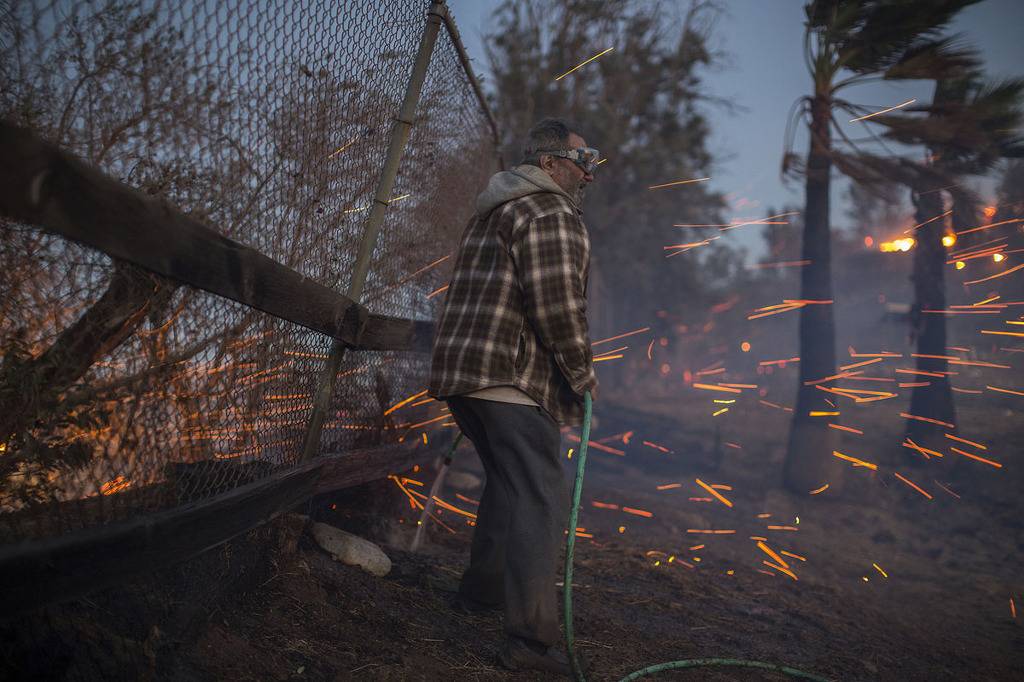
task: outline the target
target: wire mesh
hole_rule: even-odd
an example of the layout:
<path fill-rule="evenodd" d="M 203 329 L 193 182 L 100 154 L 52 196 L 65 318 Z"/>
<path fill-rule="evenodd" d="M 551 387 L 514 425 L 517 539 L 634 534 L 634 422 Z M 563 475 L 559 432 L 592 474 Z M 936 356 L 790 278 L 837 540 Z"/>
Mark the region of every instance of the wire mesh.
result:
<path fill-rule="evenodd" d="M 424 25 L 428 2 L 353 3 L 238 0 L 39 2 L 0 0 L 0 116 L 29 128 L 144 193 L 159 196 L 194 218 L 327 286 L 344 292 Z M 329 353 L 330 338 L 222 298 L 141 270 L 41 229 L 0 218 L 0 502 L 0 541 L 45 538 L 207 498 L 297 464 L 317 382 Z M 364 298 L 373 313 L 430 320 L 451 267 L 447 256 L 472 209 L 472 198 L 497 164 L 491 132 L 446 30 L 441 31 L 372 266 Z M 349 352 L 343 364 L 321 441 L 323 451 L 337 452 L 401 439 L 424 413 L 417 408 L 396 419 L 384 413 L 389 404 L 426 387 L 427 357 L 405 352 Z"/>

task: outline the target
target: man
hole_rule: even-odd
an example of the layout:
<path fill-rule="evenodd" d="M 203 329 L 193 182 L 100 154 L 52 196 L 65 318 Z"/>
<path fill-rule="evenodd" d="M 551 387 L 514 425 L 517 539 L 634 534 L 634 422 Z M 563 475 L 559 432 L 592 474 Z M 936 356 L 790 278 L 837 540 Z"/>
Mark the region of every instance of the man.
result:
<path fill-rule="evenodd" d="M 560 633 L 555 585 L 558 553 L 569 511 L 569 497 L 562 470 L 559 425 L 581 424 L 584 392 L 597 393 L 585 308 L 590 246 L 580 207 L 585 186 L 593 181 L 598 155 L 570 123 L 560 119 L 543 119 L 530 130 L 521 165 L 494 175 L 476 201 L 476 213 L 463 233 L 434 343 L 429 395 L 446 400 L 458 426 L 474 445 L 487 475 L 471 547 L 470 565 L 462 577 L 455 608 L 467 614 L 504 607 L 506 638 L 498 659 L 510 669 L 535 669 L 570 675 L 567 658 L 559 649 Z"/>

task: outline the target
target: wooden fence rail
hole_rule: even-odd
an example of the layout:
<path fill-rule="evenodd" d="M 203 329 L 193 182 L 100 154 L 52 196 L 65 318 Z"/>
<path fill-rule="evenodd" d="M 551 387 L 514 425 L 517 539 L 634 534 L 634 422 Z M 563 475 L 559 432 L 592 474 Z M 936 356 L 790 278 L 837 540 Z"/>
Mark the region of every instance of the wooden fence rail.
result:
<path fill-rule="evenodd" d="M 416 438 L 405 444 L 325 455 L 209 499 L 161 512 L 52 538 L 0 546 L 0 602 L 4 605 L 0 618 L 11 619 L 24 612 L 121 583 L 140 573 L 150 572 L 196 556 L 286 512 L 315 495 L 378 480 L 393 472 L 410 470 L 415 464 L 423 465 L 439 454 L 447 439 L 439 439 L 428 449 Z"/>
<path fill-rule="evenodd" d="M 245 245 L 221 235 L 162 200 L 133 189 L 23 128 L 6 121 L 0 123 L 0 215 L 37 226 L 164 276 L 235 301 L 337 339 L 352 350 L 429 351 L 434 324 L 371 314 L 360 304 Z"/>

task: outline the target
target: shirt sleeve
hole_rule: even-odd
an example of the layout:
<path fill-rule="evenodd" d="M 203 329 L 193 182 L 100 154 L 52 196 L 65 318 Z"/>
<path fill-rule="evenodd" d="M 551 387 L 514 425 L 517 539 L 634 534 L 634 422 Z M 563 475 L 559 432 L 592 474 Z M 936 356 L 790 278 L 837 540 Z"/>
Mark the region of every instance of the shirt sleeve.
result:
<path fill-rule="evenodd" d="M 587 236 L 584 227 L 577 217 L 567 213 L 558 213 L 533 219 L 513 234 L 510 250 L 523 290 L 526 315 L 543 344 L 553 352 L 557 364 L 574 393 L 580 396 L 598 385 L 593 366 L 586 311 L 585 284 L 582 279 L 587 265 L 584 261 Z"/>

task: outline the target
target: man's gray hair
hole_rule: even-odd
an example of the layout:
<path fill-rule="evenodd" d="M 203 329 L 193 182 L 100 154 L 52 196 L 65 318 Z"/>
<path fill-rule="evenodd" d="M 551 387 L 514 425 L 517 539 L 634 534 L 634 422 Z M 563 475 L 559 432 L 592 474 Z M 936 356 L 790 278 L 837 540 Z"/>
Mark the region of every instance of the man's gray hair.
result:
<path fill-rule="evenodd" d="M 530 129 L 523 150 L 523 158 L 520 164 L 540 165 L 540 155 L 539 150 L 569 150 L 568 141 L 570 134 L 582 135 L 577 126 L 563 118 L 553 118 L 549 117 L 541 120 Z"/>

